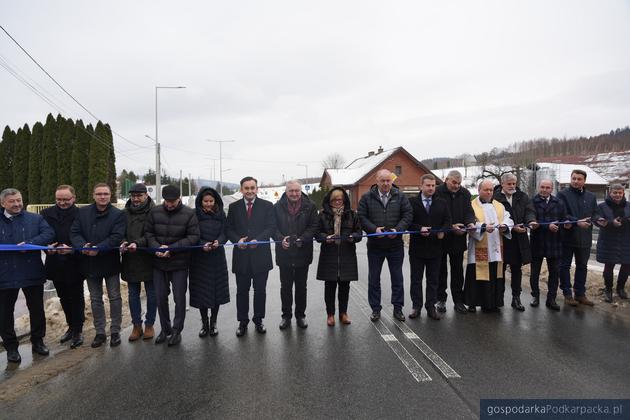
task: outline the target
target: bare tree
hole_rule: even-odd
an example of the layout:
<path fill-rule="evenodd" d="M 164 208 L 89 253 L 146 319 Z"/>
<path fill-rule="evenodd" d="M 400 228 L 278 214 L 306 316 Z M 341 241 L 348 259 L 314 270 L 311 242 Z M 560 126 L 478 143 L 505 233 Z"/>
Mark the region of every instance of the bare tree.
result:
<path fill-rule="evenodd" d="M 346 161 L 339 153 L 335 152 L 329 155 L 320 163 L 324 169 L 341 169 L 345 167 Z"/>

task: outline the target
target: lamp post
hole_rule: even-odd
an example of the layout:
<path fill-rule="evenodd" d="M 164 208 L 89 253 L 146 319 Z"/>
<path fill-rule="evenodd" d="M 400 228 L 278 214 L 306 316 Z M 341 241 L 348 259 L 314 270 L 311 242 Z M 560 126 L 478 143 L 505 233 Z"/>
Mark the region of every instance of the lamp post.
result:
<path fill-rule="evenodd" d="M 219 171 L 220 177 L 220 195 L 223 196 L 223 172 L 224 172 L 222 168 L 222 144 L 225 143 L 235 142 L 235 140 L 207 140 L 208 142 L 212 142 L 219 143 L 220 149 L 219 163 L 220 163 Z"/>
<path fill-rule="evenodd" d="M 160 148 L 158 134 L 158 89 L 182 89 L 187 88 L 184 86 L 155 86 L 155 135 L 156 157 L 156 204 L 160 204 L 162 200 L 161 191 L 161 177 L 160 154 Z"/>

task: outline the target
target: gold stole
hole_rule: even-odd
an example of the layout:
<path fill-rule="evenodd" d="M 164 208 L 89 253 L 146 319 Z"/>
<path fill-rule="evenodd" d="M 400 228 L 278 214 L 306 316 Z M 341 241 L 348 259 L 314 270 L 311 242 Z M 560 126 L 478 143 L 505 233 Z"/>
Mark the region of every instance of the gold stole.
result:
<path fill-rule="evenodd" d="M 475 241 L 475 245 L 476 281 L 490 281 L 489 265 L 488 242 L 487 234 L 482 236 L 481 241 Z M 485 223 L 485 215 L 483 207 L 479 199 L 473 199 L 472 205 L 477 221 L 481 223 Z M 498 217 L 499 224 L 503 224 L 505 207 L 503 205 L 495 200 L 491 200 Z M 497 267 L 497 277 L 502 271 L 502 262 L 498 262 Z M 501 234 L 501 254 L 503 257 L 503 237 Z"/>

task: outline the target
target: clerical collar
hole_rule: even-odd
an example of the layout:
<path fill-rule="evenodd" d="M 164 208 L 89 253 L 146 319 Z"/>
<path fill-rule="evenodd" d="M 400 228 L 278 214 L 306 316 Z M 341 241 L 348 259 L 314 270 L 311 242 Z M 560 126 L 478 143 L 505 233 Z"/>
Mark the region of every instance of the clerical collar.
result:
<path fill-rule="evenodd" d="M 480 202 L 483 204 L 489 204 L 493 201 L 492 200 L 491 198 L 489 201 L 484 200 L 481 198 L 479 198 Z"/>

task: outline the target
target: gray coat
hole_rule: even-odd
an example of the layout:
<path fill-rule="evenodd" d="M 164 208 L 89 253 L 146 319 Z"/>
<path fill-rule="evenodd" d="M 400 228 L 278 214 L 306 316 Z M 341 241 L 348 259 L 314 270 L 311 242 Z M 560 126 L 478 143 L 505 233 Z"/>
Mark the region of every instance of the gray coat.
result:
<path fill-rule="evenodd" d="M 386 206 L 383 206 L 377 186 L 373 185 L 370 190 L 361 197 L 359 204 L 358 213 L 362 229 L 368 234 L 375 233 L 377 227 L 382 226 L 387 230 L 394 229 L 397 231 L 403 231 L 407 229 L 413 218 L 413 211 L 408 199 L 396 186 L 392 187 L 388 201 Z M 372 237 L 368 237 L 368 246 L 379 248 L 390 248 L 402 246 L 402 235 L 398 235 L 393 239 L 386 237 L 382 238 Z"/>

